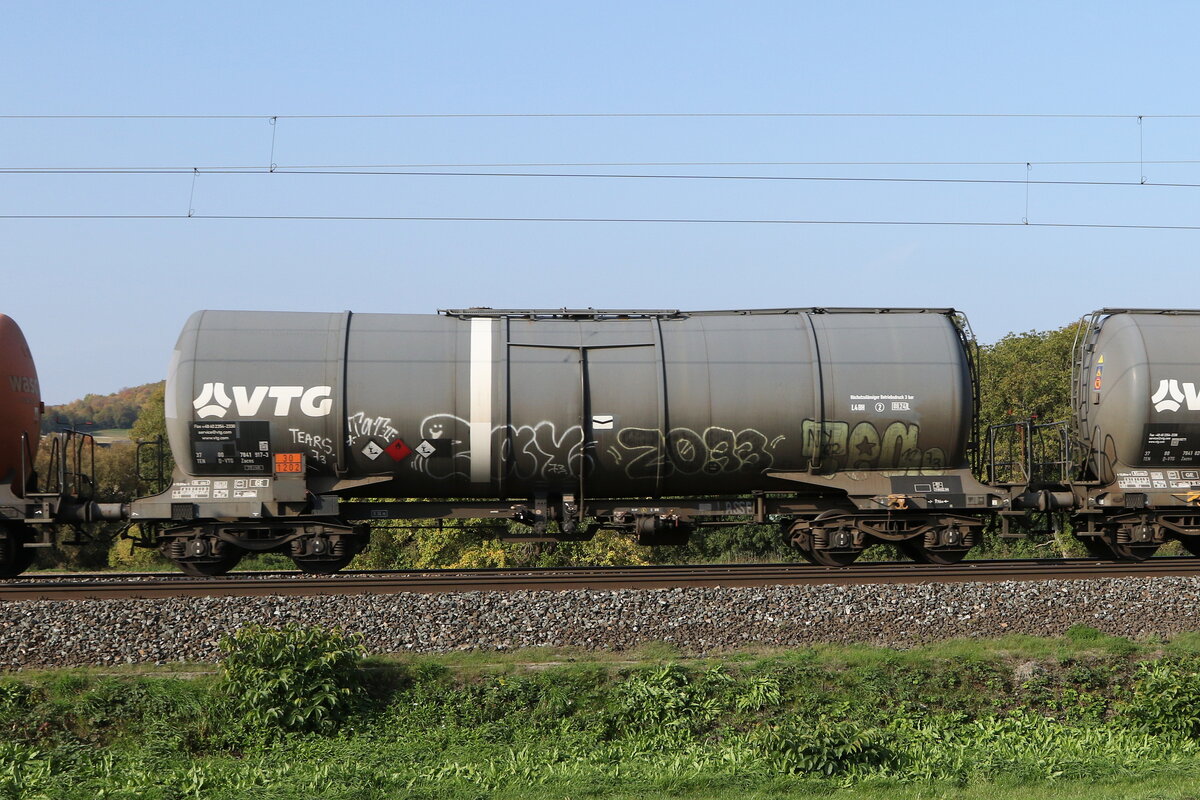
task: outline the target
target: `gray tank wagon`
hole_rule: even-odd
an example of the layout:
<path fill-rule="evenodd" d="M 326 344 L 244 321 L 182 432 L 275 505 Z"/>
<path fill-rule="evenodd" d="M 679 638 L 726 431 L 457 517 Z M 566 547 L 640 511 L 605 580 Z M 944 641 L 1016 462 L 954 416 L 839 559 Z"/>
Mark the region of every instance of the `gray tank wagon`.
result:
<path fill-rule="evenodd" d="M 871 542 L 893 543 L 916 559 L 955 562 L 977 541 L 985 512 L 1005 505 L 1004 493 L 981 484 L 971 473 L 977 454 L 974 346 L 964 317 L 952 309 L 807 309 L 702 312 L 627 310 L 455 310 L 433 315 L 202 311 L 189 318 L 174 352 L 167 381 L 167 425 L 177 471 L 167 492 L 132 503 L 131 519 L 155 526 L 161 551 L 192 574 L 217 574 L 231 568 L 247 551 L 285 551 L 305 570 L 333 572 L 367 543 L 367 521 L 467 518 L 495 520 L 506 535 L 564 539 L 588 538 L 600 527 L 621 529 L 646 544 L 683 542 L 696 525 L 776 521 L 810 561 L 830 565 L 850 564 Z"/>
<path fill-rule="evenodd" d="M 1076 532 L 1095 554 L 1138 559 L 1149 557 L 1168 540 L 1177 539 L 1193 555 L 1200 552 L 1200 311 L 1103 309 L 1086 318 L 1077 341 L 1072 395 L 1083 468 L 1077 479 L 1068 488 L 1072 490 Z"/>

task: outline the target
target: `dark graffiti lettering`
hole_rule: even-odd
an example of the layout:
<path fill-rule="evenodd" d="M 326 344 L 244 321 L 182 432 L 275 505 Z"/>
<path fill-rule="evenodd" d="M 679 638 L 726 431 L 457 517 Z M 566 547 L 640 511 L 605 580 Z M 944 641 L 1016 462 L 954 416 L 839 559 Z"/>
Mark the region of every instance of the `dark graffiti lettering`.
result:
<path fill-rule="evenodd" d="M 919 443 L 920 425 L 896 421 L 890 424 L 881 432 L 872 422 L 860 422 L 852 428 L 846 422 L 827 422 L 820 424 L 813 420 L 804 420 L 802 427 L 802 455 L 811 460 L 820 456 L 825 471 L 868 469 L 896 469 L 941 470 L 946 468 L 946 456 L 941 448 L 922 449 Z"/>

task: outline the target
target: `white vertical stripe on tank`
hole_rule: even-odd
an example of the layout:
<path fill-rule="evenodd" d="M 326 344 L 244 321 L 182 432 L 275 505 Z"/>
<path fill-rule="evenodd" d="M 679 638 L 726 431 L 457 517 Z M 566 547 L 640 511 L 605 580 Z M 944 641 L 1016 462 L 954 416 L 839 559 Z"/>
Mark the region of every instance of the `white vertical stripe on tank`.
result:
<path fill-rule="evenodd" d="M 492 377 L 493 355 L 493 319 L 471 319 L 470 362 L 470 477 L 472 482 L 485 483 L 491 481 L 492 439 Z"/>

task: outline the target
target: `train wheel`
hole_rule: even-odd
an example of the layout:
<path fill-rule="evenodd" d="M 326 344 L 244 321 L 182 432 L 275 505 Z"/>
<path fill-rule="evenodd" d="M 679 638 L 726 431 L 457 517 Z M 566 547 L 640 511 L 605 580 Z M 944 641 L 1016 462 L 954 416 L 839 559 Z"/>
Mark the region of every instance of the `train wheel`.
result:
<path fill-rule="evenodd" d="M 802 554 L 806 560 L 815 565 L 830 567 L 843 567 L 852 564 L 862 554 L 862 550 L 844 551 L 816 550 L 801 550 Z"/>
<path fill-rule="evenodd" d="M 1098 537 L 1079 538 L 1080 540 L 1091 557 L 1100 559 L 1113 560 L 1117 558 L 1110 547 L 1107 542 Z"/>
<path fill-rule="evenodd" d="M 1150 558 L 1156 553 L 1160 546 L 1159 544 L 1140 544 L 1136 545 L 1124 544 L 1114 544 L 1105 539 L 1097 537 L 1082 540 L 1090 555 L 1096 558 L 1111 560 L 1140 562 Z"/>
<path fill-rule="evenodd" d="M 825 511 L 811 521 L 796 521 L 787 530 L 786 538 L 792 546 L 798 549 L 805 560 L 815 565 L 830 567 L 841 567 L 850 565 L 859 558 L 863 551 L 862 547 L 853 547 L 849 541 L 833 549 L 815 546 L 812 523 L 839 517 L 842 512 L 834 511 Z M 825 541 L 829 540 L 826 534 Z"/>
<path fill-rule="evenodd" d="M 353 558 L 353 554 L 333 558 L 291 557 L 297 568 L 303 572 L 313 574 L 333 574 L 347 566 Z"/>
<path fill-rule="evenodd" d="M 233 569 L 242 559 L 245 552 L 239 549 L 231 548 L 227 546 L 226 551 L 217 561 L 196 561 L 174 560 L 176 564 L 185 574 L 195 577 L 213 577 L 223 575 Z"/>
<path fill-rule="evenodd" d="M 930 564 L 949 565 L 961 562 L 968 553 L 971 548 L 933 548 L 925 547 L 922 542 L 910 540 L 900 543 L 898 546 L 901 552 L 916 562 Z"/>
<path fill-rule="evenodd" d="M 33 531 L 29 526 L 22 524 L 0 525 L 0 578 L 10 578 L 18 576 L 32 565 L 35 557 L 35 550 L 24 547 L 25 543 L 33 540 Z"/>
<path fill-rule="evenodd" d="M 1152 557 L 1159 550 L 1159 545 L 1134 546 L 1128 545 L 1115 545 L 1110 547 L 1115 560 L 1133 561 L 1137 562 L 1144 561 Z"/>

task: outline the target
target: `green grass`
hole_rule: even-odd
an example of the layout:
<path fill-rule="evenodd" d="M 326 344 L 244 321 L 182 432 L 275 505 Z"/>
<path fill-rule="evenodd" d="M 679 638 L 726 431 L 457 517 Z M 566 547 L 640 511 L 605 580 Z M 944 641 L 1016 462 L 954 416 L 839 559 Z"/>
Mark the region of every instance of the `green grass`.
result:
<path fill-rule="evenodd" d="M 756 649 L 686 659 L 669 644 L 646 645 L 636 651 L 600 654 L 570 649 L 369 658 L 353 666 L 344 641 L 333 639 L 347 683 L 332 683 L 327 673 L 309 686 L 350 686 L 351 714 L 332 717 L 322 732 L 303 733 L 255 702 L 256 694 L 206 665 L 23 672 L 0 677 L 0 798 L 354 798 L 678 797 L 1013 798 L 1198 798 L 1200 782 L 1200 634 L 1133 642 L 1080 627 L 1057 639 L 1011 636 L 996 640 L 954 640 L 904 651 L 862 646 L 824 646 L 794 650 Z M 315 709 L 322 688 L 301 692 L 298 677 L 323 656 L 322 638 L 306 639 L 312 658 L 296 660 L 296 646 L 264 636 L 243 636 L 238 675 L 269 669 L 272 702 L 298 702 Z"/>

